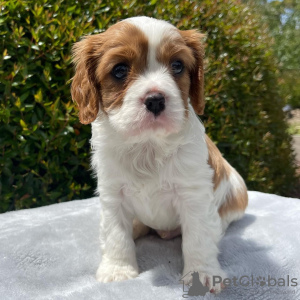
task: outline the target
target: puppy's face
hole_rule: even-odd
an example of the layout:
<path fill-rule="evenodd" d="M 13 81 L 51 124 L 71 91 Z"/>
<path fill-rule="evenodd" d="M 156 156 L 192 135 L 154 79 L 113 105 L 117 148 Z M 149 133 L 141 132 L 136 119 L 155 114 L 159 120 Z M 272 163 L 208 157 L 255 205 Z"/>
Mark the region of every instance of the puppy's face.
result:
<path fill-rule="evenodd" d="M 180 31 L 166 22 L 144 17 L 137 17 L 120 22 L 109 28 L 106 32 L 96 35 L 86 37 L 75 45 L 73 49 L 76 72 L 72 85 L 72 98 L 78 104 L 80 121 L 85 124 L 91 123 L 97 118 L 107 117 L 112 127 L 118 132 L 127 136 L 159 134 L 167 135 L 179 131 L 188 115 L 188 106 L 189 100 L 197 113 L 202 114 L 204 109 L 203 90 L 203 52 L 200 40 L 202 35 L 195 30 L 185 31 Z"/>

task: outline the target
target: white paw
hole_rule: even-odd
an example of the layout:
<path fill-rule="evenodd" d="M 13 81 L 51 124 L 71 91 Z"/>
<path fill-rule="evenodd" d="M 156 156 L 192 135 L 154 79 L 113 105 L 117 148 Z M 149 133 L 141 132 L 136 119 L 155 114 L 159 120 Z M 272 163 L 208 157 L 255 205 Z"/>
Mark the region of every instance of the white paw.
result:
<path fill-rule="evenodd" d="M 207 292 L 215 293 L 216 294 L 221 292 L 225 287 L 225 286 L 222 282 L 222 280 L 226 278 L 226 273 L 220 269 L 218 269 L 215 271 L 206 272 L 200 267 L 197 268 L 189 270 L 190 271 L 186 270 L 183 272 L 184 279 L 183 277 L 184 283 L 184 284 L 192 286 L 197 286 L 197 282 L 199 285 L 199 281 L 200 281 L 203 287 L 207 287 Z M 221 276 L 221 281 L 220 279 Z"/>
<path fill-rule="evenodd" d="M 138 269 L 130 265 L 120 265 L 112 263 L 106 263 L 101 263 L 97 271 L 96 276 L 97 281 L 105 283 L 115 281 L 121 281 L 130 279 L 134 278 L 138 276 Z"/>

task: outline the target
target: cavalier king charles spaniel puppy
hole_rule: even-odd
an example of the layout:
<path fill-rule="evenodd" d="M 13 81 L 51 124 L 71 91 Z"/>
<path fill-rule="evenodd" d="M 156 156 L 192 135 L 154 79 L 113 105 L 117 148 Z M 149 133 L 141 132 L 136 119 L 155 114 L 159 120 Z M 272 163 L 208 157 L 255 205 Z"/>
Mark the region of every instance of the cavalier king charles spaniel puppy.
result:
<path fill-rule="evenodd" d="M 181 234 L 184 265 L 183 274 L 193 271 L 199 272 L 200 281 L 214 292 L 220 292 L 222 284 L 213 284 L 213 276 L 227 277 L 218 260 L 218 243 L 230 222 L 240 219 L 243 215 L 248 202 L 247 191 L 244 181 L 234 168 L 224 159 L 215 145 L 205 133 L 204 127 L 197 115 L 203 114 L 205 104 L 203 95 L 204 85 L 202 34 L 195 30 L 181 31 L 167 22 L 146 17 L 134 17 L 120 22 L 112 26 L 105 32 L 85 37 L 73 46 L 73 60 L 76 70 L 71 89 L 72 97 L 79 107 L 79 118 L 82 124 L 91 124 L 92 128 L 91 146 L 92 150 L 92 166 L 97 176 L 97 188 L 101 204 L 100 239 L 102 258 L 96 277 L 99 282 L 119 281 L 137 277 L 139 272 L 135 252 L 135 239 L 148 233 L 150 228 L 156 230 L 161 237 L 167 239 Z M 191 282 L 192 276 L 185 276 L 186 282 Z"/>

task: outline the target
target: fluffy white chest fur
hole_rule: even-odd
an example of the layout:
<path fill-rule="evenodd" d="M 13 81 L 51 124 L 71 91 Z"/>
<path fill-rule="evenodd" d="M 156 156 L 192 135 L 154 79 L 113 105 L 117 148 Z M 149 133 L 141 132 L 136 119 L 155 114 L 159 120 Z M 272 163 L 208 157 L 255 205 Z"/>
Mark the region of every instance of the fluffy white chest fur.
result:
<path fill-rule="evenodd" d="M 72 96 L 79 106 L 79 118 L 83 124 L 92 123 L 92 165 L 98 180 L 98 188 L 101 204 L 101 243 L 102 259 L 97 274 L 97 280 L 105 282 L 132 278 L 138 276 L 138 267 L 135 256 L 134 239 L 146 234 L 150 227 L 154 229 L 164 238 L 170 238 L 181 233 L 184 262 L 183 274 L 193 271 L 198 271 L 202 282 L 215 292 L 220 292 L 222 284 L 213 282 L 213 276 L 225 276 L 218 262 L 218 242 L 230 222 L 241 218 L 247 205 L 247 192 L 243 179 L 224 159 L 212 141 L 206 136 L 204 127 L 196 115 L 204 112 L 203 87 L 203 48 L 201 42 L 202 35 L 195 30 L 181 31 L 166 22 L 144 17 L 137 17 L 117 23 L 102 34 L 89 36 L 74 45 L 74 59 L 76 70 L 72 86 Z M 185 278 L 189 282 L 192 276 Z"/>
<path fill-rule="evenodd" d="M 180 135 L 176 134 L 170 135 L 166 138 L 158 136 L 131 144 L 126 144 L 126 140 L 120 141 L 114 141 L 112 135 L 102 135 L 104 124 L 92 124 L 92 131 L 93 137 L 91 141 L 93 150 L 93 165 L 99 179 L 99 189 L 105 188 L 116 185 L 116 192 L 120 195 L 119 199 L 129 212 L 146 225 L 156 230 L 173 230 L 180 226 L 180 217 L 178 213 L 185 193 L 194 193 L 195 189 L 211 190 L 209 194 L 213 195 L 213 170 L 208 164 L 208 151 L 205 139 L 204 127 L 190 107 L 191 118 L 184 126 L 183 131 Z M 213 201 L 217 199 L 206 199 Z"/>

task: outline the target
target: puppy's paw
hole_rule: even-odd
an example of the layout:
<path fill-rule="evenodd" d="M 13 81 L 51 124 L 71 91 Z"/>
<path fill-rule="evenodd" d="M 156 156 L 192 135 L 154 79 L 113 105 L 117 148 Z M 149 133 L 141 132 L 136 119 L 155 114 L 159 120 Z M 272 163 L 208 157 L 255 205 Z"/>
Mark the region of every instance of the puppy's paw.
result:
<path fill-rule="evenodd" d="M 221 292 L 225 287 L 225 286 L 222 282 L 223 279 L 226 278 L 226 273 L 220 269 L 213 271 L 207 272 L 205 271 L 200 267 L 196 268 L 195 269 L 195 270 L 183 272 L 183 276 L 186 276 L 182 279 L 184 280 L 184 284 L 193 286 L 204 290 L 206 286 L 208 292 L 214 293 L 216 294 Z"/>
<path fill-rule="evenodd" d="M 134 278 L 138 276 L 138 269 L 130 265 L 120 265 L 112 263 L 106 263 L 101 263 L 97 271 L 96 276 L 97 281 L 105 283 L 115 281 L 121 281 L 130 279 Z"/>

